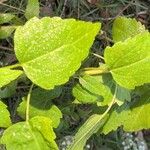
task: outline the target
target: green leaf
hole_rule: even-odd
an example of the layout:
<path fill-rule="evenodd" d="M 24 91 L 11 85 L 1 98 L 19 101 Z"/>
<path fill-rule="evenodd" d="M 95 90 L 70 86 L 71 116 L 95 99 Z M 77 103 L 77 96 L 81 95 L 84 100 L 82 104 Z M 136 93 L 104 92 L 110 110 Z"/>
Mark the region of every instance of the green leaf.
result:
<path fill-rule="evenodd" d="M 122 106 L 118 108 L 119 107 L 115 107 L 111 113 L 109 118 L 108 120 L 105 124 L 103 128 L 102 132 L 106 134 L 113 130 L 116 130 L 119 126 L 123 126 L 124 130 L 127 131 L 138 131 L 144 129 L 149 129 L 150 127 L 150 119 L 149 117 L 150 111 L 149 107 L 150 109 L 150 87 L 148 90 L 144 92 L 140 99 L 136 99 L 135 101 L 128 103 L 130 104 L 125 104 Z"/>
<path fill-rule="evenodd" d="M 133 19 L 124 17 L 119 17 L 114 21 L 112 31 L 113 41 L 116 42 L 123 41 L 127 39 L 135 36 L 140 33 L 142 33 L 146 31 L 145 27 L 139 22 L 135 20 L 137 19 Z"/>
<path fill-rule="evenodd" d="M 11 24 L 14 24 L 16 26 L 20 26 L 24 25 L 26 21 L 22 18 L 16 16 L 11 20 Z"/>
<path fill-rule="evenodd" d="M 125 101 L 125 100 L 129 102 L 131 101 L 131 94 L 130 93 L 131 91 L 118 85 L 119 84 L 116 84 L 117 88 L 116 96 L 115 100 L 116 98 L 116 102 L 118 105 L 122 105 Z"/>
<path fill-rule="evenodd" d="M 0 13 L 0 24 L 3 24 L 8 22 L 12 20 L 15 16 L 15 15 L 8 13 Z"/>
<path fill-rule="evenodd" d="M 136 87 L 134 86 L 139 86 L 145 83 L 149 83 L 150 81 L 150 33 L 142 33 L 144 34 L 140 34 L 131 39 L 129 39 L 124 42 L 120 42 L 116 43 L 113 47 L 107 47 L 105 50 L 105 55 L 104 53 L 105 59 L 105 61 L 109 68 L 112 75 L 114 79 L 119 85 L 128 89 L 133 89 Z"/>
<path fill-rule="evenodd" d="M 31 118 L 37 116 L 44 116 L 50 118 L 52 120 L 52 124 L 55 128 L 59 125 L 60 121 L 60 118 L 62 118 L 62 114 L 58 107 L 52 103 L 52 99 L 56 98 L 57 97 L 61 94 L 61 87 L 58 87 L 52 90 L 45 90 L 38 88 L 34 90 L 33 91 L 31 95 L 30 105 L 29 110 L 30 108 L 29 118 Z M 23 100 L 17 110 L 18 110 L 18 114 L 24 119 L 25 119 L 26 111 L 26 104 L 27 106 L 26 98 L 23 98 Z"/>
<path fill-rule="evenodd" d="M 26 9 L 25 14 L 25 16 L 28 20 L 34 17 L 39 17 L 39 8 L 40 10 L 39 4 L 39 0 L 28 0 Z"/>
<path fill-rule="evenodd" d="M 102 127 L 106 121 L 108 117 L 107 114 L 102 120 L 102 115 L 95 114 L 91 116 L 80 128 L 74 138 L 74 142 L 73 143 L 68 149 L 69 150 L 83 150 L 87 140 Z"/>
<path fill-rule="evenodd" d="M 93 42 L 96 35 L 100 29 L 100 23 L 94 23 L 79 21 L 72 19 L 62 19 L 58 17 L 50 18 L 46 17 L 41 19 L 35 18 L 28 21 L 24 26 L 17 28 L 14 39 L 15 43 L 15 51 L 16 55 L 24 70 L 28 78 L 34 83 L 45 89 L 52 89 L 55 85 L 59 85 L 63 84 L 68 81 L 69 77 L 73 75 L 80 66 L 82 61 L 87 57 L 89 50 Z"/>
<path fill-rule="evenodd" d="M 22 73 L 22 71 L 18 70 L 13 70 L 4 68 L 0 68 L 0 88 L 8 84 L 12 81 L 19 77 Z"/>
<path fill-rule="evenodd" d="M 85 88 L 92 93 L 96 95 L 99 95 L 101 91 L 105 91 L 105 89 L 102 89 L 106 87 L 102 85 L 103 81 L 102 76 L 92 76 L 86 75 L 84 76 L 80 78 L 79 77 L 79 82 L 83 87 L 84 88 Z"/>
<path fill-rule="evenodd" d="M 2 128 L 6 128 L 10 126 L 11 125 L 11 121 L 9 111 L 8 112 L 7 107 L 1 100 L 0 102 L 0 116 L 1 114 L 0 121 L 0 127 Z"/>
<path fill-rule="evenodd" d="M 5 87 L 0 89 L 0 99 L 3 98 L 1 99 L 11 97 L 13 94 L 14 96 L 14 94 L 16 91 L 17 82 L 15 81 L 12 82 Z"/>
<path fill-rule="evenodd" d="M 29 122 L 20 122 L 11 126 L 7 129 L 5 130 L 3 135 L 1 139 L 1 143 L 6 145 L 7 150 L 47 150 L 53 149 L 51 150 L 56 150 L 58 149 L 56 144 L 54 140 L 55 138 L 55 133 L 54 133 L 51 125 L 51 121 L 49 118 L 37 116 L 37 117 L 32 118 Z"/>
<path fill-rule="evenodd" d="M 73 94 L 76 99 L 74 102 L 75 103 L 81 103 L 85 104 L 96 103 L 99 101 L 101 101 L 102 97 L 100 95 L 96 95 L 94 94 L 82 87 L 82 85 L 78 84 L 73 88 Z"/>
<path fill-rule="evenodd" d="M 82 85 L 83 89 L 82 91 L 87 91 L 87 94 L 88 92 L 87 98 L 85 102 L 90 98 L 90 96 L 89 97 L 88 99 L 88 95 L 91 95 L 95 96 L 95 101 L 93 102 L 96 102 L 99 106 L 103 106 L 109 104 L 109 103 L 112 99 L 113 95 L 112 97 L 111 91 L 105 84 L 103 80 L 103 76 L 93 76 L 85 75 L 85 76 L 79 79 L 80 84 Z M 82 95 L 77 95 L 75 92 L 73 93 L 74 95 L 77 99 L 78 100 L 84 102 Z M 109 82 L 110 77 L 108 76 L 107 75 L 108 79 L 107 79 Z"/>
<path fill-rule="evenodd" d="M 75 103 L 79 102 L 84 103 L 97 103 L 98 106 L 101 106 L 108 105 L 112 99 L 115 91 L 116 85 L 117 87 L 116 98 L 116 102 L 120 105 L 122 105 L 125 100 L 130 101 L 131 97 L 130 96 L 130 91 L 118 85 L 117 86 L 115 82 L 112 78 L 110 74 L 106 74 L 102 76 L 100 75 L 96 76 L 92 76 L 86 75 L 80 78 L 79 80 L 80 84 L 77 84 L 73 89 L 73 95 L 74 95 L 76 99 Z"/>
<path fill-rule="evenodd" d="M 4 39 L 8 37 L 13 33 L 16 28 L 16 26 L 0 26 L 0 39 Z"/>

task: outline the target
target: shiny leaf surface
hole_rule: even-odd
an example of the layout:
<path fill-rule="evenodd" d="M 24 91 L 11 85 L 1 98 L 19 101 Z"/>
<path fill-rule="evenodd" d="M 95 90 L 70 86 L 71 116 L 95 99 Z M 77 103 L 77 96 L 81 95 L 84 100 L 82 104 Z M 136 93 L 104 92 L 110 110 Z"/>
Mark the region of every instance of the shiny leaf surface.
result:
<path fill-rule="evenodd" d="M 41 18 L 43 19 L 34 18 L 28 21 L 24 26 L 20 27 L 16 30 L 14 39 L 15 43 L 15 51 L 16 55 L 24 70 L 29 79 L 34 83 L 45 89 L 52 89 L 56 85 L 63 84 L 68 81 L 69 77 L 73 75 L 80 66 L 82 61 L 87 57 L 89 50 L 94 40 L 96 35 L 100 29 L 100 23 L 94 23 L 79 21 L 72 19 L 62 19 L 58 17 L 51 18 L 47 17 Z"/>
<path fill-rule="evenodd" d="M 2 68 L 0 68 L 0 88 L 8 84 L 12 81 L 19 77 L 22 73 L 22 71 L 18 70 L 14 70 Z"/>
<path fill-rule="evenodd" d="M 56 144 L 54 140 L 55 139 L 55 135 L 52 128 L 50 119 L 45 117 L 38 117 L 38 116 L 33 118 L 28 122 L 20 122 L 13 125 L 6 129 L 1 139 L 1 143 L 5 144 L 7 149 L 8 150 L 44 150 L 50 150 L 48 149 L 56 150 L 58 149 Z"/>
<path fill-rule="evenodd" d="M 119 42 L 115 44 L 115 45 L 111 47 L 107 47 L 105 50 L 105 55 L 104 53 L 105 59 L 105 61 L 109 68 L 110 72 L 111 72 L 114 79 L 119 85 L 128 89 L 133 89 L 136 87 L 134 86 L 139 86 L 145 83 L 149 83 L 150 81 L 150 33 L 146 32 L 147 33 L 138 34 L 138 35 L 131 39 L 129 39 L 124 42 Z"/>
<path fill-rule="evenodd" d="M 142 33 L 146 31 L 145 26 L 140 23 L 141 22 L 136 21 L 136 19 L 134 19 L 123 17 L 119 17 L 114 21 L 112 31 L 113 41 L 116 42 L 123 41 L 129 38 L 131 38 L 135 36 L 140 33 Z"/>
<path fill-rule="evenodd" d="M 10 114 L 8 110 L 7 111 L 7 107 L 1 100 L 0 102 L 0 116 L 1 114 L 0 121 L 0 127 L 2 128 L 6 128 L 10 126 L 11 124 Z"/>

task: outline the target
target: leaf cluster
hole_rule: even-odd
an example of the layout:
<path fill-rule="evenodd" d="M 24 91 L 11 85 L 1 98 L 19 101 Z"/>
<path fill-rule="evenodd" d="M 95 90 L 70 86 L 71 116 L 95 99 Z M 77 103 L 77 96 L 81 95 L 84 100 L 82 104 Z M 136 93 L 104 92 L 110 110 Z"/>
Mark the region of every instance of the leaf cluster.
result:
<path fill-rule="evenodd" d="M 8 37 L 15 29 L 14 40 L 14 44 L 15 54 L 18 60 L 18 64 L 0 68 L 0 86 L 2 94 L 1 99 L 2 99 L 8 96 L 5 92 L 12 87 L 12 83 L 20 77 L 25 76 L 32 82 L 28 95 L 23 97 L 21 102 L 17 110 L 18 114 L 24 121 L 13 124 L 10 118 L 10 114 L 6 105 L 0 100 L 0 113 L 1 111 L 0 127 L 7 128 L 4 132 L 0 140 L 0 144 L 5 144 L 8 150 L 35 150 L 47 150 L 52 149 L 57 150 L 58 147 L 55 141 L 56 137 L 53 128 L 58 128 L 60 120 L 63 116 L 61 110 L 53 102 L 54 99 L 59 97 L 63 92 L 63 85 L 73 76 L 77 77 L 80 81 L 72 88 L 72 93 L 75 99 L 72 105 L 93 104 L 100 110 L 104 108 L 106 110 L 102 113 L 96 113 L 90 116 L 80 128 L 76 134 L 73 142 L 68 149 L 71 150 L 83 150 L 86 142 L 93 134 L 98 132 L 106 134 L 122 126 L 125 131 L 136 131 L 150 128 L 150 120 L 148 115 L 150 112 L 150 86 L 146 84 L 150 83 L 150 34 L 141 23 L 133 19 L 122 17 L 117 18 L 114 22 L 112 32 L 114 44 L 105 48 L 104 53 L 104 63 L 99 65 L 99 67 L 80 69 L 82 63 L 87 57 L 97 34 L 100 34 L 101 22 L 94 23 L 81 21 L 73 19 L 62 19 L 58 17 L 45 17 L 39 20 L 39 4 L 37 0 L 33 1 L 29 0 L 26 11 L 25 16 L 28 20 L 24 25 L 17 26 L 4 26 L 3 24 L 11 21 L 16 17 L 11 14 L 0 14 L 0 39 Z M 133 96 L 135 93 L 139 96 L 138 99 L 134 99 Z M 31 11 L 35 8 L 34 15 Z"/>

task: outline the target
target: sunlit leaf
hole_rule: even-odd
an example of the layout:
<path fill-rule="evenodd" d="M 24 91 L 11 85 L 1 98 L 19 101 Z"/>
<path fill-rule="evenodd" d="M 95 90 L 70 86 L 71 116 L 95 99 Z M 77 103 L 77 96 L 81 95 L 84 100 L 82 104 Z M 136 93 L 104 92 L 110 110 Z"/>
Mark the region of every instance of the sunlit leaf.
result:
<path fill-rule="evenodd" d="M 130 89 L 134 89 L 136 87 L 134 86 L 139 86 L 145 83 L 149 83 L 150 81 L 150 33 L 146 32 L 148 33 L 143 33 L 139 34 L 133 38 L 131 39 L 129 39 L 124 42 L 119 42 L 115 44 L 115 45 L 111 47 L 107 47 L 105 50 L 105 55 L 104 53 L 105 59 L 105 61 L 109 68 L 110 72 L 111 72 L 114 79 L 117 83 L 123 87 Z"/>
<path fill-rule="evenodd" d="M 6 145 L 7 150 L 44 150 L 42 149 L 47 150 L 53 149 L 51 150 L 56 150 L 58 149 L 56 144 L 54 140 L 56 137 L 51 125 L 51 121 L 49 118 L 43 117 L 38 117 L 38 116 L 33 118 L 27 122 L 20 122 L 15 124 L 11 126 L 7 129 L 5 130 L 3 135 L 1 139 L 1 143 Z"/>
<path fill-rule="evenodd" d="M 22 73 L 22 71 L 18 70 L 14 70 L 2 68 L 0 68 L 0 88 L 8 84 L 12 81 L 19 77 Z"/>
<path fill-rule="evenodd" d="M 117 17 L 119 18 L 115 19 L 114 24 L 113 22 L 112 34 L 114 42 L 124 41 L 125 40 L 129 38 L 131 38 L 135 36 L 140 33 L 146 32 L 146 30 L 144 26 L 145 25 L 143 25 L 139 22 L 135 20 L 137 19 L 133 19 L 124 17 Z"/>
<path fill-rule="evenodd" d="M 10 114 L 8 110 L 7 111 L 7 107 L 1 100 L 0 103 L 0 116 L 1 114 L 0 121 L 0 127 L 3 128 L 1 127 L 5 128 L 9 127 L 11 125 Z"/>
<path fill-rule="evenodd" d="M 56 85 L 63 84 L 68 81 L 69 77 L 73 75 L 80 66 L 82 61 L 87 57 L 89 50 L 94 40 L 96 35 L 100 29 L 100 23 L 94 23 L 79 21 L 72 19 L 62 19 L 58 17 L 50 18 L 46 17 L 41 19 L 35 18 L 28 21 L 24 26 L 20 27 L 16 30 L 14 39 L 15 43 L 15 51 L 16 55 L 24 70 L 28 78 L 32 80 L 32 82 L 38 85 L 43 88 L 48 89 L 52 89 Z"/>

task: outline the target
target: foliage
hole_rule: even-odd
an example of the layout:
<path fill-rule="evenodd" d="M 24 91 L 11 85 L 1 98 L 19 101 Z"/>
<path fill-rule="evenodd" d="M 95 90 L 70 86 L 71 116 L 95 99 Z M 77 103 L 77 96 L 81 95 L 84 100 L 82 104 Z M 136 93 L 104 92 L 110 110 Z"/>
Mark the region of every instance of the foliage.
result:
<path fill-rule="evenodd" d="M 95 114 L 91 116 L 82 126 L 79 130 L 75 137 L 74 142 L 75 143 L 68 148 L 69 150 L 73 150 L 77 149 L 79 150 L 83 150 L 83 149 L 85 145 L 87 140 L 102 127 L 106 121 L 108 116 L 102 119 L 102 115 Z"/>
<path fill-rule="evenodd" d="M 3 24 L 11 22 L 12 19 L 15 18 L 15 15 L 8 13 L 0 13 L 0 39 L 4 39 L 10 36 L 16 28 L 16 26 L 14 25 L 8 26 L 10 25 L 7 26 L 3 25 Z"/>
<path fill-rule="evenodd" d="M 0 119 L 0 127 L 6 128 L 10 126 L 11 124 L 10 115 L 7 109 L 7 107 L 1 100 L 0 102 L 0 113 L 2 117 Z"/>
<path fill-rule="evenodd" d="M 25 14 L 25 16 L 28 20 L 36 16 L 37 17 L 39 17 L 39 1 L 37 0 L 28 0 L 27 6 Z"/>
<path fill-rule="evenodd" d="M 150 109 L 149 111 L 150 103 L 149 105 L 150 100 L 150 96 L 149 89 L 150 91 L 149 87 L 148 89 L 144 91 L 144 92 L 141 96 L 137 101 L 133 101 L 129 103 L 126 103 L 122 106 L 118 108 L 115 106 L 110 114 L 109 120 L 107 122 L 104 126 L 102 132 L 106 134 L 112 130 L 116 130 L 119 126 L 123 125 L 124 130 L 127 131 L 138 131 L 144 128 L 145 129 L 149 129 L 150 125 L 150 121 L 148 116 Z"/>
<path fill-rule="evenodd" d="M 51 124 L 52 123 L 50 119 L 44 117 L 36 116 L 37 117 L 33 118 L 28 122 L 20 122 L 14 125 L 13 125 L 6 130 L 1 140 L 2 145 L 3 144 L 6 144 L 6 148 L 9 150 L 13 150 L 17 149 L 19 150 L 24 149 L 22 150 L 29 149 L 36 149 L 40 150 L 45 149 L 45 150 L 54 149 L 54 150 L 58 149 L 56 143 L 54 142 L 55 136 Z"/>
<path fill-rule="evenodd" d="M 19 77 L 22 73 L 22 71 L 18 70 L 12 70 L 8 68 L 9 69 L 5 68 L 1 68 L 0 71 L 1 80 L 0 81 L 0 87 L 2 87 L 8 84 L 12 81 Z"/>
<path fill-rule="evenodd" d="M 87 57 L 89 49 L 94 40 L 94 37 L 98 32 L 100 28 L 100 23 L 91 24 L 93 23 L 85 23 L 81 21 L 75 21 L 74 19 L 64 20 L 57 17 L 51 18 L 46 17 L 42 19 L 34 18 L 28 21 L 24 26 L 17 28 L 14 38 L 15 46 L 15 52 L 18 59 L 26 74 L 30 80 L 34 83 L 46 89 L 52 89 L 55 85 L 59 85 L 65 83 L 71 75 L 73 75 L 76 70 L 80 67 L 81 62 Z M 72 29 L 76 27 L 76 30 L 72 30 Z M 40 61 L 42 58 L 42 62 Z M 67 32 L 67 37 L 66 35 Z"/>
<path fill-rule="evenodd" d="M 16 16 L 10 13 L 1 13 L 0 16 L 0 24 L 3 24 L 8 22 L 12 20 L 12 19 Z"/>
<path fill-rule="evenodd" d="M 111 101 L 115 92 L 116 85 L 117 87 L 115 102 L 119 105 L 122 105 L 125 100 L 129 101 L 131 100 L 130 91 L 120 86 L 115 82 L 110 74 L 104 74 L 106 75 L 102 75 L 92 76 L 86 75 L 82 77 L 79 78 L 79 84 L 76 85 L 73 90 L 73 94 L 76 98 L 76 99 L 75 103 L 79 102 L 87 104 L 88 103 L 95 103 L 99 106 L 103 106 L 108 105 Z"/>
<path fill-rule="evenodd" d="M 62 114 L 58 107 L 52 103 L 52 99 L 56 98 L 57 97 L 61 94 L 61 87 L 56 87 L 55 89 L 51 90 L 44 90 L 40 88 L 38 88 L 32 91 L 30 107 L 30 112 L 29 117 L 31 118 L 37 116 L 44 116 L 50 118 L 52 120 L 52 124 L 55 128 L 59 125 L 60 119 L 61 117 L 62 119 Z M 25 119 L 26 109 L 27 104 L 26 99 L 26 97 L 24 97 L 22 102 L 21 102 L 19 107 L 18 108 L 18 114 L 24 119 Z"/>
<path fill-rule="evenodd" d="M 136 87 L 134 86 L 139 86 L 143 84 L 143 83 L 147 83 L 150 82 L 150 77 L 149 79 L 150 73 L 150 69 L 149 65 L 150 53 L 149 46 L 150 48 L 150 34 L 147 32 L 140 34 L 131 39 L 127 39 L 125 42 L 121 43 L 122 42 L 117 43 L 112 47 L 111 48 L 109 47 L 105 49 L 105 55 L 104 53 L 105 59 L 105 61 L 115 81 L 122 86 L 128 89 L 133 89 Z M 146 74 L 143 72 L 147 72 Z"/>
<path fill-rule="evenodd" d="M 112 30 L 113 40 L 114 42 L 125 41 L 127 38 L 134 37 L 134 36 L 139 34 L 140 33 L 146 32 L 145 31 L 145 26 L 141 24 L 142 23 L 136 21 L 136 19 L 127 18 L 123 17 L 119 17 L 114 21 Z"/>
<path fill-rule="evenodd" d="M 16 26 L 15 25 L 5 26 L 4 24 L 9 22 L 16 16 L 9 14 L 0 14 L 0 38 L 6 38 L 10 36 L 12 32 L 16 29 L 14 36 L 14 42 L 15 54 L 18 60 L 18 64 L 0 68 L 0 96 L 5 102 L 5 98 L 10 97 L 15 91 L 18 79 L 21 75 L 31 80 L 29 81 L 30 88 L 28 94 L 24 96 L 17 110 L 18 114 L 24 121 L 12 124 L 7 106 L 0 100 L 0 113 L 1 111 L 0 127 L 7 128 L 4 132 L 0 140 L 1 144 L 4 144 L 8 150 L 15 150 L 26 149 L 30 150 L 39 149 L 37 150 L 59 149 L 55 141 L 56 136 L 52 128 L 60 129 L 62 124 L 60 120 L 64 112 L 70 113 L 75 104 L 77 105 L 88 104 L 92 106 L 96 104 L 95 108 L 99 110 L 94 113 L 94 108 L 91 115 L 79 129 L 75 136 L 72 144 L 67 148 L 71 150 L 83 150 L 86 142 L 93 134 L 98 132 L 106 134 L 122 125 L 125 131 L 136 131 L 150 128 L 149 107 L 150 96 L 149 91 L 150 73 L 150 34 L 142 24 L 133 19 L 129 19 L 124 17 L 120 17 L 115 20 L 113 26 L 113 35 L 114 45 L 106 47 L 104 51 L 104 62 L 96 68 L 92 67 L 86 68 L 80 68 L 83 62 L 88 56 L 89 50 L 93 43 L 96 35 L 100 32 L 101 24 L 98 22 L 94 23 L 70 19 L 62 19 L 58 17 L 45 17 L 39 20 L 39 5 L 38 1 L 29 1 L 26 10 L 25 16 L 28 20 L 24 25 Z M 61 95 L 66 94 L 63 90 L 63 85 L 73 77 L 79 79 L 73 88 L 72 93 L 75 99 L 72 105 L 69 109 L 62 104 L 61 109 L 57 105 L 57 100 L 61 99 Z M 140 96 L 137 98 L 132 97 L 134 94 Z M 35 9 L 35 13 L 31 13 Z M 80 111 L 81 114 L 85 113 Z M 73 116 L 77 118 L 79 116 Z"/>

